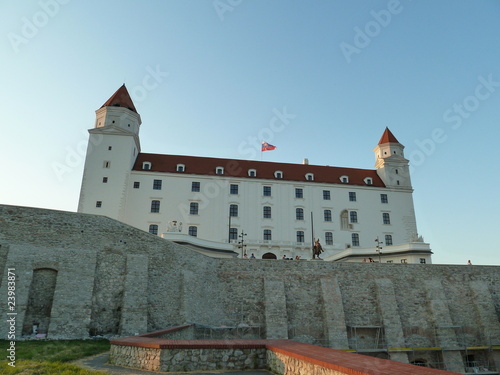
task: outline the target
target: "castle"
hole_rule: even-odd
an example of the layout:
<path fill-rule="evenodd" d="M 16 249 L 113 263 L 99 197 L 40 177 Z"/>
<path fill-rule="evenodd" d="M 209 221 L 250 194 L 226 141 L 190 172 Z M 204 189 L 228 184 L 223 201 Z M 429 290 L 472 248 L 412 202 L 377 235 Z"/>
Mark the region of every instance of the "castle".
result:
<path fill-rule="evenodd" d="M 310 165 L 306 159 L 302 164 L 277 163 L 257 161 L 142 153 L 139 136 L 141 118 L 124 84 L 96 112 L 95 125 L 90 134 L 79 203 L 78 212 L 104 215 L 178 243 L 190 244 L 191 248 L 208 255 L 218 257 L 252 257 L 270 259 L 310 259 L 311 246 L 315 239 L 320 239 L 325 260 L 357 262 L 370 260 L 393 263 L 431 263 L 431 249 L 418 235 L 413 202 L 408 160 L 404 158 L 404 147 L 387 127 L 374 151 L 376 159 L 375 170 Z"/>

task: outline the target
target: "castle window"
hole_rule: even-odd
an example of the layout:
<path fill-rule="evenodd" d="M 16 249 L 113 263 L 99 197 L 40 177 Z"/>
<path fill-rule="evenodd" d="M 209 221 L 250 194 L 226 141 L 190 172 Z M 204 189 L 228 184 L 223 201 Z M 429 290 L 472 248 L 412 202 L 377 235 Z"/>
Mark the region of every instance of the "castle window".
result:
<path fill-rule="evenodd" d="M 239 185 L 235 184 L 231 184 L 230 187 L 230 194 L 235 195 L 239 194 L 238 193 L 239 187 Z"/>
<path fill-rule="evenodd" d="M 248 172 L 248 176 L 252 177 L 256 177 L 256 170 L 254 169 L 249 169 Z"/>
<path fill-rule="evenodd" d="M 195 226 L 189 226 L 188 231 L 188 233 L 190 236 L 197 237 L 197 227 Z"/>
<path fill-rule="evenodd" d="M 108 181 L 108 177 L 103 177 L 103 178 L 102 182 L 105 183 L 109 182 Z"/>
<path fill-rule="evenodd" d="M 381 199 L 381 203 L 388 203 L 388 195 L 386 194 L 380 194 Z"/>
<path fill-rule="evenodd" d="M 307 173 L 305 176 L 306 180 L 311 181 L 315 180 L 314 179 L 314 174 L 312 173 Z"/>
<path fill-rule="evenodd" d="M 406 264 L 407 263 L 407 259 L 401 259 L 401 263 Z"/>
<path fill-rule="evenodd" d="M 389 213 L 384 213 L 382 214 L 383 218 L 383 224 L 390 224 L 390 217 Z"/>
<path fill-rule="evenodd" d="M 140 188 L 140 182 L 136 181 L 133 183 L 133 188 L 136 189 Z"/>
<path fill-rule="evenodd" d="M 224 173 L 224 168 L 219 166 L 220 167 L 216 167 L 216 174 L 219 175 L 223 175 Z"/>
<path fill-rule="evenodd" d="M 238 238 L 238 232 L 237 228 L 230 228 L 229 231 L 229 239 L 232 240 L 237 240 Z"/>
<path fill-rule="evenodd" d="M 330 191 L 328 190 L 323 190 L 323 200 L 330 200 L 331 198 Z"/>
<path fill-rule="evenodd" d="M 185 165 L 183 164 L 177 164 L 176 169 L 177 172 L 185 172 Z"/>
<path fill-rule="evenodd" d="M 282 179 L 283 177 L 283 172 L 281 171 L 275 171 L 274 174 L 275 178 L 278 179 Z"/>
<path fill-rule="evenodd" d="M 110 168 L 110 163 L 111 165 L 110 161 L 104 161 L 103 164 L 103 168 Z"/>
<path fill-rule="evenodd" d="M 324 210 L 324 221 L 329 222 L 333 221 L 332 220 L 332 215 L 331 210 L 327 209 L 328 210 Z"/>
<path fill-rule="evenodd" d="M 192 186 L 191 191 L 194 192 L 200 192 L 200 182 L 192 182 Z"/>
<path fill-rule="evenodd" d="M 156 190 L 161 190 L 162 188 L 162 180 L 156 180 L 156 178 L 153 182 L 153 189 Z"/>
<path fill-rule="evenodd" d="M 304 231 L 297 231 L 296 234 L 297 242 L 299 243 L 303 243 L 304 241 Z"/>
<path fill-rule="evenodd" d="M 271 186 L 263 186 L 263 196 L 271 196 Z"/>
<path fill-rule="evenodd" d="M 154 224 L 150 224 L 152 225 L 149 225 L 149 233 L 156 235 L 158 234 L 158 225 Z"/>
<path fill-rule="evenodd" d="M 364 179 L 365 183 L 368 185 L 372 185 L 373 183 L 373 182 L 372 178 L 367 177 L 367 178 Z"/>
<path fill-rule="evenodd" d="M 348 183 L 349 181 L 349 180 L 348 176 L 344 176 L 346 175 L 340 177 L 340 181 L 343 183 Z"/>
<path fill-rule="evenodd" d="M 151 164 L 152 166 L 151 162 L 143 162 L 142 167 L 143 170 L 150 170 L 151 168 Z"/>
<path fill-rule="evenodd" d="M 159 213 L 160 211 L 160 201 L 158 200 L 152 200 L 151 205 L 151 213 Z"/>
<path fill-rule="evenodd" d="M 271 207 L 269 206 L 264 206 L 263 209 L 263 218 L 269 218 L 269 220 L 272 216 L 271 215 Z"/>
<path fill-rule="evenodd" d="M 331 232 L 325 232 L 325 241 L 326 245 L 333 245 L 333 233 Z"/>
<path fill-rule="evenodd" d="M 296 208 L 296 220 L 304 220 L 304 212 L 303 208 Z"/>
<path fill-rule="evenodd" d="M 350 223 L 358 223 L 358 219 L 357 212 L 355 211 L 350 211 Z"/>
<path fill-rule="evenodd" d="M 420 258 L 420 264 L 426 264 L 426 259 L 424 258 Z"/>
<path fill-rule="evenodd" d="M 303 189 L 301 188 L 296 188 L 295 191 L 295 198 L 303 198 Z"/>
<path fill-rule="evenodd" d="M 234 204 L 231 204 L 230 207 L 229 213 L 231 217 L 237 217 L 238 215 L 238 205 Z"/>
<path fill-rule="evenodd" d="M 360 245 L 359 238 L 359 234 L 357 233 L 352 233 L 351 237 L 352 241 L 352 246 L 355 247 L 359 247 Z"/>
<path fill-rule="evenodd" d="M 108 150 L 112 150 L 112 146 L 108 146 Z"/>
<path fill-rule="evenodd" d="M 272 233 L 270 229 L 264 229 L 263 234 L 263 238 L 265 241 L 269 241 L 272 240 Z"/>
<path fill-rule="evenodd" d="M 388 246 L 392 246 L 393 244 L 392 235 L 387 234 L 386 236 L 385 234 L 385 245 Z"/>
<path fill-rule="evenodd" d="M 395 169 L 395 174 L 399 174 L 398 169 Z"/>
<path fill-rule="evenodd" d="M 349 192 L 349 201 L 354 202 L 356 201 L 356 192 Z"/>
<path fill-rule="evenodd" d="M 102 201 L 97 201 L 96 204 L 97 209 L 98 208 L 102 207 Z"/>
<path fill-rule="evenodd" d="M 198 215 L 199 209 L 199 204 L 196 202 L 191 202 L 190 205 L 190 215 Z"/>

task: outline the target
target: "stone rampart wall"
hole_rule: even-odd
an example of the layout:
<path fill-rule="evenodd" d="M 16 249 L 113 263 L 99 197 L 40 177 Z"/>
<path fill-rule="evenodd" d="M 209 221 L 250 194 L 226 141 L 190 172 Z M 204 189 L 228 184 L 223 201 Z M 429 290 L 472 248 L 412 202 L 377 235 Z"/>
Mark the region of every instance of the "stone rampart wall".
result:
<path fill-rule="evenodd" d="M 7 267 L 16 268 L 17 332 L 20 336 L 23 324 L 29 324 L 25 315 L 35 269 L 46 268 L 58 271 L 48 327 L 41 327 L 52 338 L 83 338 L 93 335 L 125 336 L 190 323 L 216 327 L 246 325 L 258 328 L 262 338 L 288 338 L 330 347 L 343 349 L 379 345 L 389 348 L 440 347 L 477 346 L 500 342 L 500 267 L 415 264 L 339 263 L 320 261 L 305 261 L 214 259 L 132 227 L 102 216 L 0 205 L 0 265 L 1 269 L 0 294 L 7 295 Z M 463 359 L 459 351 L 455 351 L 455 357 L 449 360 Z M 5 338 L 7 325 L 2 325 L 0 329 Z M 7 306 L 2 304 L 0 313 L 5 315 Z M 399 360 L 408 360 L 406 354 L 401 354 Z"/>

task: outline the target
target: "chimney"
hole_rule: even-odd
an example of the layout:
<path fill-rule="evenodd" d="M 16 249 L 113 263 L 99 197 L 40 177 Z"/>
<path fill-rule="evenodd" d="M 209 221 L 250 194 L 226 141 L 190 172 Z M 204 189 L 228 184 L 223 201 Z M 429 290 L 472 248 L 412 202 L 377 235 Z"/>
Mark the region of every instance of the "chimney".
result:
<path fill-rule="evenodd" d="M 308 165 L 309 163 L 309 162 L 308 158 L 304 158 L 303 161 L 302 165 L 303 164 L 304 165 Z"/>

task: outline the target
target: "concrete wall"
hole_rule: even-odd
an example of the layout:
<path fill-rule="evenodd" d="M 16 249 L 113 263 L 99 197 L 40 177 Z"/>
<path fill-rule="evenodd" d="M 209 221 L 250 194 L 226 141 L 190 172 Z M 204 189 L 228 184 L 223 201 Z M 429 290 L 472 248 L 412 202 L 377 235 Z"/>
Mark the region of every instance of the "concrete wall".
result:
<path fill-rule="evenodd" d="M 500 310 L 500 267 L 361 263 L 336 263 L 316 261 L 301 261 L 221 259 L 210 258 L 117 221 L 101 216 L 10 206 L 0 206 L 0 265 L 3 276 L 0 282 L 0 295 L 7 296 L 7 268 L 16 268 L 16 334 L 20 336 L 23 324 L 30 324 L 26 315 L 34 270 L 44 268 L 58 271 L 48 327 L 39 327 L 53 338 L 79 338 L 97 334 L 126 335 L 157 330 L 190 322 L 213 326 L 245 324 L 261 327 L 263 338 L 292 338 L 335 348 L 354 348 L 358 345 L 372 345 L 378 334 L 381 345 L 389 348 L 433 346 L 449 346 L 455 350 L 455 357 L 464 357 L 457 347 L 487 345 L 500 342 L 499 314 Z M 6 314 L 7 304 L 0 304 L 0 313 Z M 0 328 L 4 337 L 8 328 L 5 323 Z M 399 360 L 408 361 L 406 354 L 399 353 Z"/>

